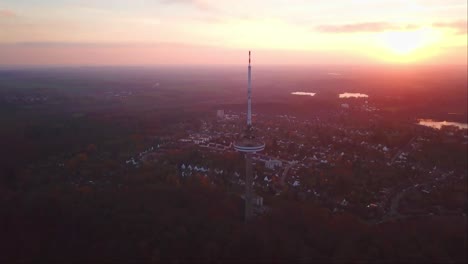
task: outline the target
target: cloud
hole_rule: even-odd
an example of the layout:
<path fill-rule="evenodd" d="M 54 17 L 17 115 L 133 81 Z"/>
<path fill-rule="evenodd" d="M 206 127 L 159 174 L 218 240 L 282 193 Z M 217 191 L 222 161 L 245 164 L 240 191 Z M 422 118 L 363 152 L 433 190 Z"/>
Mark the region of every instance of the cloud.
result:
<path fill-rule="evenodd" d="M 199 45 L 180 42 L 17 42 L 15 43 L 0 43 L 0 47 L 6 47 L 29 48 L 61 48 L 65 49 L 88 48 L 159 48 L 164 47 L 181 48 L 194 47 L 198 48 L 203 47 L 209 47 L 205 45 Z M 214 48 L 211 45 L 210 48 Z"/>
<path fill-rule="evenodd" d="M 245 58 L 245 50 L 234 50 L 213 45 L 200 45 L 188 43 L 176 42 L 132 43 L 111 43 L 57 42 L 26 42 L 24 43 L 0 43 L 0 66 L 5 65 L 11 66 L 14 65 L 168 65 L 213 64 L 229 64 L 241 62 L 240 58 Z"/>
<path fill-rule="evenodd" d="M 315 28 L 317 31 L 327 33 L 348 33 L 369 32 L 379 32 L 391 30 L 409 30 L 418 28 L 417 25 L 410 24 L 404 25 L 394 24 L 386 22 L 366 22 L 362 23 L 347 24 L 335 25 L 320 25 Z"/>
<path fill-rule="evenodd" d="M 16 17 L 17 15 L 16 13 L 10 10 L 6 9 L 0 9 L 0 18 L 9 18 Z"/>
<path fill-rule="evenodd" d="M 207 2 L 203 0 L 162 0 L 161 2 L 164 4 L 169 4 L 167 5 L 174 4 L 183 4 L 192 6 L 196 8 L 197 9 L 204 11 L 208 11 L 213 12 L 211 11 L 216 11 L 216 8 L 215 8 Z"/>
<path fill-rule="evenodd" d="M 455 30 L 456 34 L 458 34 L 462 35 L 467 34 L 468 28 L 468 24 L 467 26 L 468 21 L 458 20 L 460 21 L 445 22 L 441 22 L 433 23 L 433 27 L 445 28 L 449 28 L 450 29 Z"/>

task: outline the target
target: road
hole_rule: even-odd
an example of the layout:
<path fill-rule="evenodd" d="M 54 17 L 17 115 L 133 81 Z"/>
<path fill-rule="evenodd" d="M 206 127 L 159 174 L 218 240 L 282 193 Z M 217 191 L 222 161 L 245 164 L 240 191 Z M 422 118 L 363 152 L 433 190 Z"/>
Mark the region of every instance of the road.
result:
<path fill-rule="evenodd" d="M 427 185 L 431 185 L 439 181 L 438 178 L 442 177 L 444 178 L 441 179 L 447 179 L 447 176 L 443 177 L 442 175 L 444 174 L 440 170 L 434 171 L 433 170 L 432 176 L 435 178 L 429 181 L 417 184 L 412 185 L 404 189 L 399 192 L 391 199 L 389 212 L 383 218 L 380 222 L 383 222 L 399 218 L 403 218 L 408 216 L 407 215 L 403 215 L 398 212 L 399 204 L 401 200 L 407 192 L 420 186 Z"/>
<path fill-rule="evenodd" d="M 415 140 L 416 136 L 415 136 L 403 147 L 402 147 L 392 159 L 390 163 L 393 164 L 398 157 L 402 154 L 404 150 L 408 148 L 412 143 Z"/>
<path fill-rule="evenodd" d="M 289 170 L 292 166 L 291 164 L 288 164 L 282 174 L 281 179 L 280 181 L 282 185 L 285 185 L 285 179 L 287 175 Z"/>

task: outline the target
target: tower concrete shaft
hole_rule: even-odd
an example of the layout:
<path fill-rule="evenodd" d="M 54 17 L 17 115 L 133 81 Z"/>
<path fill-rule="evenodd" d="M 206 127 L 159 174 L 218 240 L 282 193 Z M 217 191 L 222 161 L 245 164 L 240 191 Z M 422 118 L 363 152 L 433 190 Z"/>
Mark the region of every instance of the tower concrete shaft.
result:
<path fill-rule="evenodd" d="M 245 188 L 245 221 L 246 221 L 250 220 L 253 216 L 253 210 L 252 199 L 253 201 L 252 192 L 252 158 L 251 153 L 246 153 L 245 156 L 246 167 Z"/>

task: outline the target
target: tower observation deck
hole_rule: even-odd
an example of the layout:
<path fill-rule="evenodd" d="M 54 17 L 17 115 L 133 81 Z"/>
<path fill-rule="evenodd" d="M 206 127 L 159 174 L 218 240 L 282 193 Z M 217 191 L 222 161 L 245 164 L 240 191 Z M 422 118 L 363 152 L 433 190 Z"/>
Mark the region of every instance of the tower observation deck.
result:
<path fill-rule="evenodd" d="M 251 154 L 258 152 L 263 151 L 265 147 L 265 143 L 255 137 L 255 133 L 252 124 L 251 92 L 251 53 L 249 50 L 248 80 L 247 99 L 247 124 L 246 128 L 244 132 L 234 143 L 234 149 L 240 152 L 245 153 L 246 169 L 245 192 L 245 219 L 246 221 L 253 217 L 253 212 L 252 201 L 253 197 L 252 184 L 252 161 Z"/>

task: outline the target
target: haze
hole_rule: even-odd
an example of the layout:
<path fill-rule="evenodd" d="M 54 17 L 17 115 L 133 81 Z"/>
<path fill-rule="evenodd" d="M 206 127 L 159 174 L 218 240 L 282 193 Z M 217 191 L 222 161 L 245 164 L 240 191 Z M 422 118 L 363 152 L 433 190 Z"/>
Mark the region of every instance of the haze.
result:
<path fill-rule="evenodd" d="M 467 0 L 449 0 L 254 0 L 0 0 L 0 228 L 0 263 L 154 263 L 467 263 L 468 147 Z"/>

